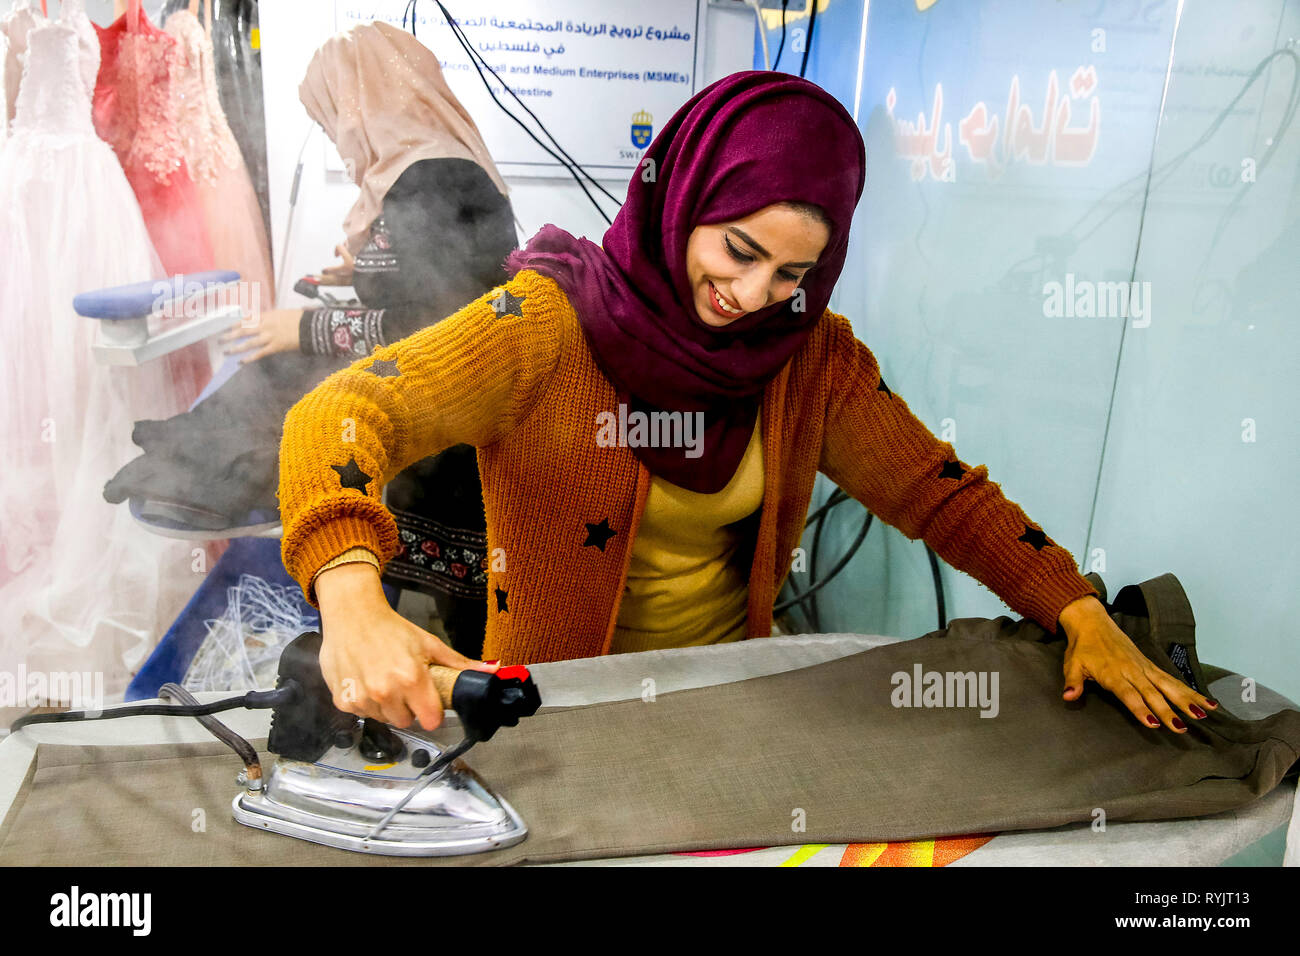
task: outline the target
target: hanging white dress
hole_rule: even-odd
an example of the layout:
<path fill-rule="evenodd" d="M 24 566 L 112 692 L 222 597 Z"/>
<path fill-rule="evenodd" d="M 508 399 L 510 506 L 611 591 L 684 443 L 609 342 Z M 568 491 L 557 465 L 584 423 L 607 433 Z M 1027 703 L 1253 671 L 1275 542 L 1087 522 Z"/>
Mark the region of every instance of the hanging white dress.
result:
<path fill-rule="evenodd" d="M 32 6 L 32 0 L 16 0 L 14 6 L 0 21 L 0 32 L 6 37 L 4 62 L 5 110 L 3 117 L 6 125 L 12 122 L 21 80 L 29 32 L 34 27 L 46 21 L 40 11 Z"/>
<path fill-rule="evenodd" d="M 0 602 L 0 672 L 102 673 L 105 694 L 116 695 L 198 585 L 203 568 L 189 544 L 155 536 L 139 527 L 125 507 L 109 505 L 102 497 L 103 484 L 136 453 L 130 435 L 134 420 L 165 418 L 179 411 L 162 362 L 135 368 L 100 365 L 91 356 L 97 323 L 74 314 L 73 296 L 85 291 L 162 277 L 163 273 L 132 190 L 112 149 L 97 136 L 93 124 L 84 39 L 89 25 L 79 0 L 65 0 L 60 20 L 31 28 L 14 121 L 0 153 L 0 282 L 5 304 L 4 342 L 0 352 Z"/>
<path fill-rule="evenodd" d="M 0 22 L 0 59 L 4 64 L 4 89 L 0 93 L 3 104 L 4 130 L 0 130 L 0 143 L 4 138 L 4 133 L 14 117 L 27 47 L 27 38 L 32 28 L 49 22 L 33 4 L 33 0 L 18 0 L 10 11 Z M 81 48 L 80 70 L 92 97 L 100 62 L 99 42 L 92 23 L 84 12 L 84 0 L 66 0 L 61 6 L 60 21 L 70 24 L 77 32 Z"/>
<path fill-rule="evenodd" d="M 7 138 L 8 126 L 8 101 L 7 86 L 0 81 L 0 148 Z M 7 35 L 4 31 L 0 29 L 0 64 L 7 64 L 9 45 Z"/>

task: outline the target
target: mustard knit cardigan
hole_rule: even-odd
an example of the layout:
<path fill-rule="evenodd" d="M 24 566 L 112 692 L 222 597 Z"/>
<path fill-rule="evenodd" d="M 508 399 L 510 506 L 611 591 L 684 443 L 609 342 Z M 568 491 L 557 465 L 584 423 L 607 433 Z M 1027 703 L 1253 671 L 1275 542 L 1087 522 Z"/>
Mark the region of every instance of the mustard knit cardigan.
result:
<path fill-rule="evenodd" d="M 526 269 L 452 315 L 333 374 L 300 400 L 285 417 L 279 490 L 284 565 L 313 604 L 310 581 L 322 566 L 352 547 L 365 547 L 386 561 L 401 550 L 394 520 L 381 501 L 381 487 L 406 466 L 459 442 L 476 446 L 485 502 L 488 553 L 477 557 L 489 576 L 485 658 L 520 664 L 601 655 L 609 649 L 651 475 L 628 447 L 602 447 L 596 440 L 599 412 L 618 413 L 616 391 L 596 365 L 570 301 L 552 279 Z M 921 537 L 945 561 L 981 581 L 1018 613 L 1054 632 L 1064 606 L 1096 591 L 1078 571 L 1071 553 L 1051 540 L 988 477 L 986 466 L 970 467 L 958 459 L 951 444 L 939 441 L 882 380 L 876 359 L 844 318 L 827 309 L 803 346 L 764 389 L 762 409 L 765 490 L 749 584 L 747 637 L 770 635 L 773 605 L 798 547 L 818 470 L 909 539 Z"/>

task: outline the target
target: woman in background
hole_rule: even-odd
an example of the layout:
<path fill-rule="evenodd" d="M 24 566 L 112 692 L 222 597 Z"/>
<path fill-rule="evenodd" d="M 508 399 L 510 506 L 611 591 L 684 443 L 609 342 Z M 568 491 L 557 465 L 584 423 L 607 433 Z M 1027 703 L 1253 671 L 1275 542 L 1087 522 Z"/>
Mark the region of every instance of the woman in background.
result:
<path fill-rule="evenodd" d="M 362 193 L 345 219 L 344 267 L 327 270 L 327 281 L 352 284 L 364 308 L 282 309 L 262 314 L 256 327 L 235 326 L 226 336 L 229 352 L 246 353 L 244 367 L 193 411 L 164 422 L 139 422 L 134 437 L 147 453 L 124 467 L 104 490 L 112 503 L 135 495 L 183 506 L 213 532 L 244 524 L 251 512 L 277 510 L 278 453 L 284 416 L 293 403 L 331 372 L 444 318 L 506 279 L 503 260 L 517 245 L 507 190 L 474 124 L 445 82 L 436 56 L 411 35 L 385 23 L 361 24 L 327 41 L 313 57 L 299 91 L 304 107 L 337 146 Z M 386 582 L 432 596 L 452 645 L 468 656 L 478 655 L 485 629 L 487 560 L 482 498 L 474 449 L 462 444 L 415 463 L 390 484 L 389 503 L 399 523 L 403 551 L 386 568 Z"/>

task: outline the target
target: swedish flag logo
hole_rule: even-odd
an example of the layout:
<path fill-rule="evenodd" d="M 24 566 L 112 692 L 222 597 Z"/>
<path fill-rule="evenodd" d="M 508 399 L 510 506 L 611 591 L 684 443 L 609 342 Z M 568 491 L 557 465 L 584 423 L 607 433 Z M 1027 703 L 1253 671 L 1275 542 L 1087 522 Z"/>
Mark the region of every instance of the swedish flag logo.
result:
<path fill-rule="evenodd" d="M 653 118 L 649 112 L 639 111 L 633 115 L 630 131 L 632 144 L 639 149 L 645 148 L 651 142 L 653 130 L 652 122 Z"/>

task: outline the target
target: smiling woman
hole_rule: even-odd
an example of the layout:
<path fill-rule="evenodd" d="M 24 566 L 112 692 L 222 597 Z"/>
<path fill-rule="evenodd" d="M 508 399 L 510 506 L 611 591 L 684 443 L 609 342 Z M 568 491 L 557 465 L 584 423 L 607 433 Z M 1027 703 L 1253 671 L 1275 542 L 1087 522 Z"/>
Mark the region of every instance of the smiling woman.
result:
<path fill-rule="evenodd" d="M 396 527 L 380 496 L 386 476 L 419 457 L 460 441 L 478 448 L 489 544 L 486 656 L 515 664 L 770 636 L 775 596 L 791 566 L 819 470 L 878 517 L 984 583 L 1017 611 L 1050 630 L 1067 629 L 1072 649 L 1066 661 L 1067 699 L 1090 677 L 1115 690 L 1140 721 L 1150 708 L 1180 729 L 1162 695 L 1197 719 L 1208 701 L 1155 668 L 1113 624 L 1071 556 L 1004 496 L 983 467 L 963 464 L 950 444 L 937 439 L 884 382 L 875 356 L 827 306 L 844 263 L 850 223 L 865 181 L 865 149 L 856 124 L 840 103 L 814 83 L 784 74 L 750 71 L 730 75 L 698 93 L 671 118 L 645 152 L 659 179 L 631 178 L 625 203 L 599 245 L 549 224 L 505 261 L 509 280 L 439 324 L 362 359 L 305 397 L 286 418 L 281 477 L 284 563 L 323 614 L 322 671 L 332 689 L 353 680 L 349 710 L 399 725 L 437 726 L 443 716 L 424 663 L 491 668 L 459 656 L 387 608 L 374 567 L 332 562 L 351 548 L 367 549 L 378 563 L 400 550 Z M 702 421 L 688 441 L 632 441 L 633 422 L 670 422 Z M 340 420 L 356 422 L 355 431 L 339 439 Z"/>
<path fill-rule="evenodd" d="M 725 327 L 746 314 L 793 297 L 805 273 L 815 265 L 831 236 L 831 222 L 820 207 L 810 203 L 783 202 L 773 204 L 745 217 L 731 222 L 696 226 L 686 247 L 687 271 L 695 297 L 695 308 L 702 321 L 715 328 Z"/>

